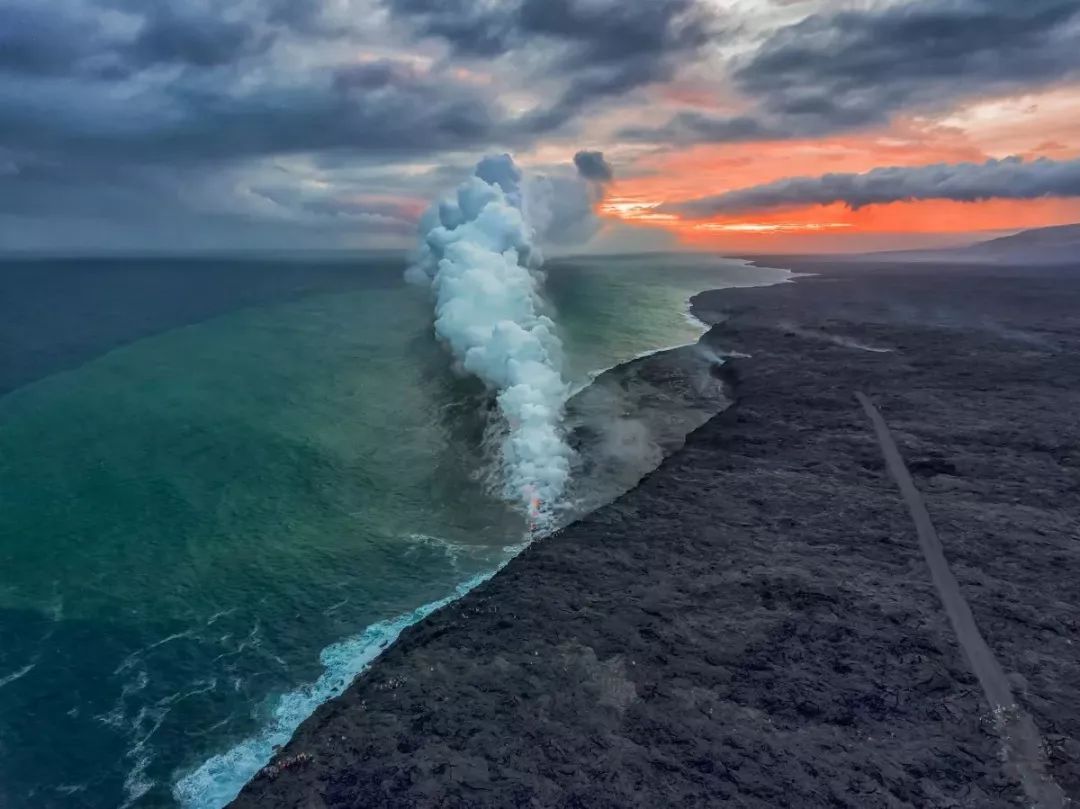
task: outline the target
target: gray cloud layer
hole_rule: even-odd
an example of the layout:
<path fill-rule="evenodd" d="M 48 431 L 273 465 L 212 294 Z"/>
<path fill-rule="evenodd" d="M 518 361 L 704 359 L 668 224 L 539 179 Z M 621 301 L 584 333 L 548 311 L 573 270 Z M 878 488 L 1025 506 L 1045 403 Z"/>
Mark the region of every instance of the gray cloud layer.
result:
<path fill-rule="evenodd" d="M 419 69 L 405 54 L 357 61 L 348 48 L 354 34 L 327 15 L 328 4 L 261 0 L 213 3 L 201 0 L 63 0 L 53 3 L 7 0 L 0 2 L 0 249 L 32 246 L 71 233 L 102 233 L 103 241 L 153 244 L 155 238 L 186 245 L 211 232 L 216 245 L 231 228 L 242 244 L 261 230 L 269 240 L 326 243 L 326 229 L 349 233 L 402 230 L 401 211 L 388 216 L 379 201 L 369 202 L 362 181 L 342 181 L 321 189 L 288 194 L 285 185 L 303 183 L 303 177 L 278 173 L 273 164 L 278 158 L 343 153 L 368 166 L 455 151 L 482 150 L 492 141 L 519 142 L 492 91 L 441 72 Z M 398 182 L 398 192 L 408 191 L 408 181 Z"/>
<path fill-rule="evenodd" d="M 709 40 L 714 28 L 713 14 L 698 0 L 649 0 L 640 3 L 621 0 L 507 0 L 493 4 L 472 0 L 382 0 L 393 16 L 411 24 L 419 35 L 442 38 L 462 56 L 494 58 L 518 51 L 533 59 L 546 48 L 551 50 L 550 68 L 568 79 L 568 85 L 552 104 L 528 117 L 523 126 L 535 131 L 544 131 L 563 124 L 597 98 L 621 95 L 640 86 L 670 78 L 680 61 L 693 57 Z"/>
<path fill-rule="evenodd" d="M 721 214 L 734 215 L 780 208 L 841 203 L 855 209 L 868 205 L 901 201 L 942 199 L 970 202 L 995 198 L 1014 199 L 1030 199 L 1055 196 L 1080 196 L 1080 160 L 1062 161 L 1043 159 L 1027 162 L 1015 157 L 981 163 L 940 164 L 918 167 L 896 167 L 878 168 L 862 174 L 836 173 L 815 177 L 791 178 L 685 202 L 663 206 L 661 210 L 696 218 L 704 218 Z"/>
<path fill-rule="evenodd" d="M 0 7 L 0 147 L 39 154 L 47 150 L 101 161 L 108 157 L 163 162 L 245 157 L 329 149 L 430 153 L 441 149 L 470 148 L 496 136 L 505 116 L 488 91 L 441 75 L 421 73 L 398 60 L 311 67 L 275 60 L 268 51 L 284 30 L 271 24 L 269 17 L 231 18 L 211 9 L 151 2 L 114 11 L 123 24 L 110 31 L 100 23 L 107 10 L 86 0 L 57 7 L 16 3 Z"/>
<path fill-rule="evenodd" d="M 740 36 L 739 20 L 706 0 L 95 0 L 0 0 L 0 249 L 50 244 L 63 233 L 113 243 L 189 245 L 206 233 L 215 241 L 325 244 L 346 235 L 406 232 L 419 200 L 472 165 L 480 152 L 527 149 L 542 141 L 570 142 L 588 122 L 617 106 L 642 100 L 641 87 L 668 80 L 713 53 L 712 44 Z M 625 136 L 669 145 L 698 141 L 742 141 L 818 134 L 884 121 L 900 110 L 928 108 L 962 96 L 1056 81 L 1080 72 L 1080 2 L 1068 0 L 914 0 L 865 10 L 819 13 L 773 33 L 724 75 L 750 104 L 742 116 L 718 117 L 689 107 L 659 128 L 638 126 Z M 577 156 L 578 171 L 599 188 L 610 176 L 610 167 L 597 152 Z"/>
<path fill-rule="evenodd" d="M 575 120 L 596 103 L 665 77 L 706 43 L 708 17 L 695 0 L 654 0 L 644 4 L 607 0 L 512 0 L 496 3 L 462 0 L 56 0 L 0 0 L 0 249 L 25 244 L 25 233 L 62 232 L 93 232 L 92 220 L 117 224 L 99 232 L 155 233 L 187 243 L 185 230 L 204 229 L 208 216 L 230 221 L 247 238 L 264 219 L 271 237 L 312 235 L 314 226 L 358 230 L 384 223 L 394 228 L 409 211 L 386 212 L 377 196 L 387 189 L 369 188 L 373 172 L 390 163 L 464 163 L 489 150 L 521 149 Z M 283 175 L 274 165 L 282 159 L 326 165 L 333 159 L 353 171 L 316 171 L 320 184 L 289 192 L 287 185 L 306 183 L 294 165 Z M 534 84 L 542 104 L 527 114 L 509 112 L 500 102 L 507 87 Z M 396 190 L 400 196 L 425 179 L 414 170 L 397 173 Z M 509 72 L 473 63 L 501 55 L 514 62 Z M 452 56 L 444 58 L 437 39 L 449 44 Z M 414 192 L 428 197 L 431 186 Z"/>
<path fill-rule="evenodd" d="M 780 138 L 821 135 L 850 128 L 884 123 L 900 110 L 938 108 L 957 99 L 973 95 L 1007 91 L 1058 81 L 1080 74 L 1080 4 L 1074 0 L 918 0 L 863 9 L 816 14 L 774 33 L 731 74 L 734 86 L 752 106 L 752 112 L 734 117 L 683 114 L 658 128 L 628 128 L 623 135 L 634 139 L 685 142 L 706 141 L 729 142 L 766 137 Z"/>

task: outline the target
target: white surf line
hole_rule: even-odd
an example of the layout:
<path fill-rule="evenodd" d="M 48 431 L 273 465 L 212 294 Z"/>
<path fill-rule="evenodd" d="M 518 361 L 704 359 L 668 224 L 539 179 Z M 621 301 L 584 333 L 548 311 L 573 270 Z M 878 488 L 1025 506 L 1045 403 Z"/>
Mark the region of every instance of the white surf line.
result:
<path fill-rule="evenodd" d="M 585 379 L 570 388 L 568 399 L 576 395 L 591 385 L 601 376 L 624 365 L 658 354 L 683 348 L 692 347 L 699 344 L 701 339 L 710 331 L 713 325 L 699 318 L 694 314 L 692 301 L 694 297 L 709 292 L 731 289 L 760 288 L 789 283 L 798 278 L 816 275 L 815 273 L 795 273 L 785 268 L 766 268 L 784 272 L 789 275 L 779 280 L 758 284 L 732 284 L 710 287 L 688 295 L 684 302 L 681 314 L 688 325 L 699 332 L 697 339 L 668 346 L 644 350 L 627 359 L 598 370 L 588 372 Z M 723 260 L 733 262 L 745 267 L 756 268 L 750 260 L 722 257 Z M 740 356 L 736 353 L 728 356 Z M 872 348 L 867 350 L 878 351 Z"/>
<path fill-rule="evenodd" d="M 696 346 L 697 342 L 691 341 L 658 348 L 645 350 L 637 353 L 628 359 L 616 362 L 610 366 L 597 370 L 588 372 L 584 380 L 570 387 L 568 391 L 567 400 L 572 398 L 592 385 L 602 376 L 621 367 L 655 355 L 684 348 Z"/>
<path fill-rule="evenodd" d="M 923 500 L 881 414 L 863 393 L 856 391 L 855 396 L 871 421 L 889 472 L 898 486 L 915 524 L 921 547 L 934 583 L 958 641 L 989 702 L 1001 741 L 1006 767 L 1019 781 L 1034 809 L 1062 809 L 1068 804 L 1065 795 L 1046 770 L 1043 743 L 1033 720 L 1016 702 L 1003 670 L 981 633 L 945 557 L 942 545 Z"/>
<path fill-rule="evenodd" d="M 619 361 L 607 367 L 588 372 L 584 380 L 570 387 L 567 398 L 568 400 L 580 393 L 591 385 L 603 375 L 620 367 L 654 355 L 697 345 L 702 337 L 710 330 L 711 326 L 695 316 L 692 311 L 691 299 L 702 292 L 698 292 L 690 295 L 685 299 L 682 315 L 689 326 L 699 331 L 697 339 L 677 344 L 640 351 L 628 359 Z M 732 287 L 719 287 L 716 289 L 726 289 Z"/>
<path fill-rule="evenodd" d="M 703 293 L 699 292 L 687 297 L 682 313 L 684 319 L 691 327 L 701 331 L 701 336 L 708 332 L 711 327 L 710 325 L 696 316 L 693 312 L 692 300 L 695 295 Z"/>
<path fill-rule="evenodd" d="M 20 679 L 36 667 L 36 662 L 32 662 L 10 674 L 0 678 L 0 688 L 5 686 Z"/>
<path fill-rule="evenodd" d="M 319 655 L 324 671 L 314 682 L 307 683 L 277 697 L 270 714 L 254 734 L 238 742 L 231 748 L 206 760 L 195 769 L 182 776 L 173 784 L 173 796 L 183 809 L 220 809 L 234 799 L 246 783 L 270 762 L 279 746 L 285 745 L 299 726 L 322 704 L 341 694 L 406 629 L 441 608 L 457 600 L 496 574 L 510 559 L 501 561 L 491 572 L 481 573 L 459 584 L 445 597 L 394 617 L 371 624 L 359 634 L 327 646 Z"/>

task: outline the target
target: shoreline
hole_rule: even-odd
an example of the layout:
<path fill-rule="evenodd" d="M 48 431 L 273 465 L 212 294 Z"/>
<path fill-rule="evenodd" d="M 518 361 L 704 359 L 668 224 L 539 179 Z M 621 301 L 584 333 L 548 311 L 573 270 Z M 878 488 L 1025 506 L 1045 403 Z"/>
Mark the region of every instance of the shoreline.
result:
<path fill-rule="evenodd" d="M 950 388 L 948 338 L 963 345 L 985 376 L 966 374 L 968 393 L 987 398 L 981 379 L 1002 377 L 1000 363 L 1031 376 L 1042 362 L 1057 375 L 1070 374 L 1054 351 L 1031 359 L 1031 342 L 1012 341 L 961 317 L 999 307 L 1012 330 L 1029 331 L 1008 290 L 984 290 L 957 305 L 956 323 L 920 322 L 884 293 L 939 305 L 971 284 L 898 269 L 853 280 L 848 267 L 801 284 L 705 292 L 690 303 L 714 325 L 699 342 L 720 353 L 748 353 L 723 365 L 737 402 L 708 421 L 630 493 L 530 547 L 473 592 L 409 628 L 342 696 L 318 708 L 275 760 L 301 762 L 249 783 L 232 806 L 456 805 L 497 806 L 528 797 L 542 805 L 700 805 L 724 796 L 745 805 L 856 806 L 885 806 L 886 794 L 910 806 L 1006 806 L 1017 796 L 998 764 L 963 662 L 906 535 L 903 512 L 871 447 L 849 387 L 853 380 L 884 400 L 886 419 L 900 418 L 905 453 L 922 453 L 911 466 L 924 472 L 930 507 L 950 515 L 943 527 L 978 520 L 978 509 L 949 503 L 956 496 L 993 499 L 983 532 L 1006 520 L 1013 534 L 1026 531 L 1041 552 L 1075 559 L 1076 550 L 1054 541 L 1077 508 L 1060 465 L 1027 464 L 1022 470 L 1057 491 L 1052 503 L 1012 503 L 1001 496 L 1017 486 L 970 446 L 920 438 L 921 422 L 906 415 L 927 406 L 942 418 L 951 413 L 969 443 L 969 414 Z M 1079 751 L 1080 718 L 1050 698 L 1076 692 L 1064 684 L 1076 671 L 1063 652 L 1060 627 L 1076 626 L 1078 605 L 1068 603 L 1061 564 L 1028 559 L 1044 578 L 1031 606 L 1013 594 L 1023 568 L 986 569 L 974 532 L 962 531 L 962 585 L 983 582 L 972 609 L 986 619 L 987 598 L 1010 606 L 990 614 L 988 640 L 1028 687 L 1021 695 L 1052 749 Z M 775 309 L 817 334 L 846 331 L 879 345 L 897 344 L 895 354 L 872 354 L 777 327 Z M 1034 673 L 1024 660 L 1027 612 L 1055 616 L 1060 630 L 1037 650 L 1047 664 Z M 1050 767 L 1067 793 L 1075 795 L 1080 775 L 1066 757 L 1050 755 Z M 1061 341 L 1076 340 L 1076 319 L 1066 317 Z M 966 453 L 963 475 L 943 452 Z M 1038 393 L 1050 402 L 1058 387 L 1043 384 Z"/>
<path fill-rule="evenodd" d="M 340 661 L 335 667 L 327 666 L 316 681 L 305 683 L 286 693 L 274 696 L 269 721 L 261 725 L 257 733 L 206 759 L 173 783 L 173 796 L 184 809 L 226 805 L 252 777 L 270 762 L 274 753 L 318 707 L 337 696 L 407 629 L 434 611 L 449 605 L 498 573 L 532 542 L 546 540 L 547 533 L 535 537 L 527 535 L 509 547 L 516 549 L 492 569 L 460 582 L 449 595 L 408 612 L 384 619 L 323 649 L 319 658 Z M 589 374 L 588 380 L 570 391 L 568 405 L 586 398 L 590 388 L 598 389 L 608 384 L 626 387 L 630 378 L 654 364 L 677 372 L 672 376 L 688 377 L 692 371 L 684 366 L 699 364 L 703 370 L 712 362 L 686 362 L 682 357 L 696 347 L 709 326 L 691 315 L 691 295 L 684 303 L 683 314 L 700 332 L 697 340 L 643 351 L 625 360 Z M 696 406 L 710 409 L 709 416 L 728 406 L 726 401 L 706 393 L 686 393 L 685 379 L 667 379 L 666 387 L 684 390 L 655 391 L 676 407 L 689 412 Z M 666 455 L 682 443 L 681 439 L 691 427 L 681 428 L 677 425 L 652 425 L 658 434 L 654 437 Z M 655 462 L 649 469 L 629 472 L 639 478 L 653 469 Z M 595 501 L 583 512 L 575 508 L 579 518 L 596 507 Z M 759 285 L 789 282 L 787 278 Z M 349 650 L 347 656 L 337 650 Z M 626 404 L 633 411 L 637 405 Z M 575 428 L 584 426 L 579 420 Z"/>
<path fill-rule="evenodd" d="M 233 800 L 241 788 L 270 761 L 276 749 L 288 742 L 297 729 L 314 711 L 309 707 L 314 699 L 316 708 L 341 694 L 356 677 L 361 675 L 386 647 L 394 643 L 403 631 L 437 610 L 460 598 L 499 572 L 501 565 L 490 572 L 476 575 L 462 582 L 446 597 L 420 606 L 412 611 L 372 624 L 359 633 L 345 638 L 323 649 L 319 656 L 325 667 L 319 679 L 274 698 L 273 722 L 265 723 L 259 733 L 208 759 L 176 782 L 172 793 L 181 807 L 201 807 L 210 804 L 224 805 Z M 349 661 L 344 667 L 332 668 L 329 661 L 343 658 Z"/>

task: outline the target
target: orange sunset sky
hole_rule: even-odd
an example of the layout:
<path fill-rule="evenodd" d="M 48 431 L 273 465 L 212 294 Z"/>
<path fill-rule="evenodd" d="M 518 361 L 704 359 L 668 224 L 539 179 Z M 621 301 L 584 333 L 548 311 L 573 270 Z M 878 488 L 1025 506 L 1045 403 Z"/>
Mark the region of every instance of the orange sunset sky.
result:
<path fill-rule="evenodd" d="M 693 248 L 749 251 L 858 250 L 959 244 L 1031 228 L 1080 222 L 1080 199 L 1056 197 L 1020 200 L 993 199 L 971 202 L 944 200 L 902 201 L 853 209 L 842 203 L 791 207 L 778 210 L 695 219 L 653 210 L 662 203 L 753 186 L 789 177 L 821 175 L 833 172 L 864 172 L 880 166 L 917 166 L 938 163 L 976 162 L 1013 155 L 1068 160 L 1080 157 L 1080 84 L 1068 84 L 1038 92 L 968 100 L 935 117 L 905 117 L 870 131 L 811 139 L 758 141 L 732 144 L 702 144 L 683 150 L 633 156 L 629 175 L 616 180 L 599 211 L 605 219 L 653 228 L 672 234 L 678 245 Z"/>

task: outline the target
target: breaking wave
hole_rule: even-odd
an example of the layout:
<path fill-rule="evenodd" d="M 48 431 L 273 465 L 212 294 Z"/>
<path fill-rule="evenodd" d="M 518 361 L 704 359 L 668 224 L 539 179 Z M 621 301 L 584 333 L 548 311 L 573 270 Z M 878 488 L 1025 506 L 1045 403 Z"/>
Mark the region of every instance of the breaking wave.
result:
<path fill-rule="evenodd" d="M 458 599 L 493 575 L 493 571 L 473 577 L 462 583 L 448 596 L 391 619 L 372 624 L 360 634 L 325 648 L 319 656 L 325 671 L 316 681 L 278 697 L 266 721 L 257 734 L 241 742 L 225 752 L 214 756 L 177 782 L 172 794 L 184 809 L 219 809 L 237 796 L 244 785 L 270 761 L 277 747 L 287 743 L 296 729 L 321 704 L 340 695 L 363 670 L 405 629 L 440 608 Z"/>

